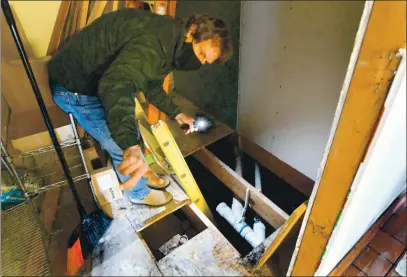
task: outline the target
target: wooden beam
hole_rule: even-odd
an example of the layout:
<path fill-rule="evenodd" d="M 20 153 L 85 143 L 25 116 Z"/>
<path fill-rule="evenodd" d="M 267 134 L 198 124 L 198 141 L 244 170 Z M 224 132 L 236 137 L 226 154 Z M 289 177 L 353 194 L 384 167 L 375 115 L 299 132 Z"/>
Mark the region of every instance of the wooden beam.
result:
<path fill-rule="evenodd" d="M 61 40 L 63 30 L 66 20 L 70 6 L 72 1 L 62 1 L 60 6 L 56 20 L 51 37 L 47 52 L 47 55 L 53 55 L 54 53 L 57 49 Z"/>
<path fill-rule="evenodd" d="M 78 19 L 80 15 L 80 9 L 81 9 L 80 5 L 81 3 L 75 1 L 72 5 L 72 14 L 73 14 L 70 20 L 71 20 L 71 28 L 69 31 L 69 37 L 72 37 L 77 31 L 77 25 L 79 20 Z"/>
<path fill-rule="evenodd" d="M 279 231 L 274 231 L 278 233 L 265 252 L 256 264 L 255 266 L 255 270 L 259 270 L 272 256 L 282 244 L 285 241 L 296 233 L 298 233 L 300 228 L 300 224 L 306 211 L 307 203 L 303 203 L 292 213 L 287 221 L 286 221 Z"/>
<path fill-rule="evenodd" d="M 87 22 L 87 25 L 91 24 L 92 22 L 101 16 L 102 16 L 104 10 L 107 3 L 107 1 L 95 1 L 93 5 L 92 10 Z"/>
<path fill-rule="evenodd" d="M 406 200 L 406 194 L 404 191 L 382 215 L 376 222 L 363 236 L 348 253 L 340 262 L 331 272 L 328 276 L 341 276 L 346 270 L 365 248 L 375 236 L 380 229 L 387 220 L 401 207 L 405 204 Z"/>
<path fill-rule="evenodd" d="M 119 1 L 115 0 L 113 1 L 112 2 L 112 11 L 114 11 L 118 10 Z"/>
<path fill-rule="evenodd" d="M 289 216 L 275 204 L 245 180 L 208 150 L 204 148 L 192 155 L 220 180 L 238 197 L 243 200 L 245 199 L 246 189 L 250 189 L 250 194 L 249 203 L 252 209 L 267 222 L 276 229 L 283 225 L 288 220 Z"/>
<path fill-rule="evenodd" d="M 177 2 L 176 0 L 173 0 L 169 1 L 169 2 L 167 11 L 169 16 L 174 17 L 175 17 L 176 13 L 176 6 Z"/>
<path fill-rule="evenodd" d="M 261 147 L 244 137 L 240 135 L 238 137 L 240 149 L 247 154 L 257 161 L 263 166 L 267 168 L 296 189 L 301 192 L 308 196 L 311 194 L 314 185 L 314 181 L 300 172 L 293 168 L 276 157 Z"/>
<path fill-rule="evenodd" d="M 82 30 L 86 26 L 88 14 L 89 4 L 89 0 L 87 0 L 81 2 L 80 13 L 78 22 L 77 29 L 78 32 Z"/>
<path fill-rule="evenodd" d="M 324 251 L 357 171 L 367 149 L 369 141 L 374 134 L 375 128 L 400 59 L 396 55 L 399 49 L 405 47 L 406 35 L 406 3 L 402 1 L 376 1 L 365 5 L 373 5 L 370 15 L 361 25 L 368 24 L 365 33 L 356 39 L 355 45 L 362 45 L 356 59 L 355 66 L 349 82 L 349 87 L 341 98 L 345 101 L 343 107 L 339 107 L 335 119 L 337 123 L 335 135 L 330 137 L 331 143 L 328 157 L 324 159 L 325 167 L 317 182 L 310 202 L 312 206 L 306 214 L 299 240 L 300 246 L 292 261 L 292 272 L 288 272 L 295 276 L 310 276 L 314 274 L 318 267 Z"/>

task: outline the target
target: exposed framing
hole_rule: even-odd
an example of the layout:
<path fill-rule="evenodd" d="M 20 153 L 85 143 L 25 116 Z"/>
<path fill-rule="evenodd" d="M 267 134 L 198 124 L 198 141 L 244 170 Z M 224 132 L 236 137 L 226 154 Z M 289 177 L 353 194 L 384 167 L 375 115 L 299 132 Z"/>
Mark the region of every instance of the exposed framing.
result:
<path fill-rule="evenodd" d="M 62 37 L 62 33 L 65 23 L 69 10 L 71 3 L 71 1 L 62 1 L 58 12 L 56 22 L 54 26 L 47 52 L 47 55 L 52 55 L 57 49 L 60 43 Z"/>
<path fill-rule="evenodd" d="M 87 25 L 91 24 L 94 21 L 102 15 L 105 8 L 107 4 L 107 1 L 95 1 L 92 8 L 90 15 L 87 21 Z"/>
<path fill-rule="evenodd" d="M 397 69 L 400 59 L 395 56 L 398 50 L 405 47 L 406 35 L 406 2 L 386 1 L 384 2 L 367 2 L 357 36 L 354 50 L 339 103 L 335 117 L 331 135 L 322 164 L 323 172 L 319 174 L 311 199 L 311 203 L 306 215 L 289 270 L 288 275 L 295 275 L 309 276 L 314 274 L 317 269 L 337 218 L 342 208 L 355 175 L 367 149 L 369 141 L 374 134 L 374 130 L 393 78 L 393 72 Z M 356 51 L 361 44 L 360 52 Z M 355 66 L 351 61 L 355 61 Z"/>
<path fill-rule="evenodd" d="M 264 149 L 255 143 L 240 135 L 238 135 L 239 148 L 244 152 L 260 163 L 260 164 L 274 173 L 293 187 L 307 196 L 310 196 L 315 182 L 311 179 L 282 161 Z"/>
<path fill-rule="evenodd" d="M 252 209 L 267 222 L 272 226 L 277 229 L 283 225 L 288 220 L 289 216 L 269 199 L 260 192 L 255 189 L 255 187 L 250 184 L 220 160 L 216 156 L 206 149 L 204 148 L 192 155 L 229 188 L 236 196 L 243 200 L 245 199 L 246 189 L 250 190 L 249 199 Z"/>

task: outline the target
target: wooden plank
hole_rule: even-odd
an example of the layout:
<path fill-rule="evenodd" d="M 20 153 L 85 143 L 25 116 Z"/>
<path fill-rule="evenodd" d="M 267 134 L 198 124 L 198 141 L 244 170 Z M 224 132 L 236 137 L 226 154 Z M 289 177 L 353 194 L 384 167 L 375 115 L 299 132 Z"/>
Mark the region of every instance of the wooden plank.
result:
<path fill-rule="evenodd" d="M 86 1 L 81 1 L 80 13 L 78 22 L 77 29 L 78 32 L 82 30 L 86 26 L 88 14 L 89 4 L 89 0 L 84 0 Z"/>
<path fill-rule="evenodd" d="M 370 242 L 383 225 L 394 213 L 398 211 L 399 207 L 403 206 L 406 202 L 406 194 L 405 192 L 396 199 L 393 203 L 374 224 L 362 237 L 348 253 L 340 262 L 331 272 L 328 276 L 341 276 L 345 271 L 352 263 L 361 252 Z"/>
<path fill-rule="evenodd" d="M 209 151 L 206 149 L 202 149 L 195 153 L 194 157 L 200 162 L 221 181 L 238 197 L 243 200 L 245 199 L 246 189 L 250 189 L 250 195 L 249 199 L 252 209 L 267 222 L 276 229 L 283 225 L 288 220 L 289 216 L 275 204 L 230 168 Z"/>
<path fill-rule="evenodd" d="M 235 131 L 226 125 L 220 122 L 215 120 L 214 127 L 207 133 L 202 134 L 194 133 L 187 136 L 176 121 L 168 118 L 165 121 L 165 122 L 170 130 L 180 150 L 184 157 L 186 157 L 203 148 L 233 133 Z M 183 112 L 189 115 L 194 116 L 198 110 L 198 109 L 194 104 L 183 97 L 175 93 L 171 94 L 173 102 L 180 107 Z M 145 104 L 143 106 L 144 98 L 140 93 L 138 102 L 141 103 L 136 109 L 136 113 L 140 112 L 140 114 L 135 116 L 145 117 L 144 116 L 145 113 L 141 112 L 141 108 L 145 111 L 148 109 Z"/>
<path fill-rule="evenodd" d="M 112 0 L 112 11 L 114 11 L 118 10 L 119 1 L 118 0 L 114 0 L 113 2 Z"/>
<path fill-rule="evenodd" d="M 338 123 L 332 142 L 326 161 L 324 170 L 318 180 L 311 201 L 312 206 L 306 216 L 304 227 L 299 239 L 300 246 L 292 261 L 292 275 L 313 275 L 318 266 L 339 214 L 342 208 L 350 187 L 368 146 L 369 140 L 373 136 L 375 127 L 388 92 L 394 72 L 397 68 L 400 59 L 396 55 L 398 49 L 405 47 L 406 31 L 405 2 L 390 1 L 382 2 L 373 2 L 373 8 L 368 21 L 366 31 L 363 37 L 359 37 L 355 44 L 362 43 L 348 91 L 344 93 L 346 98 L 343 108 L 339 107 L 335 119 Z"/>
<path fill-rule="evenodd" d="M 127 219 L 114 219 L 111 226 L 103 237 L 94 251 L 92 256 L 93 268 L 90 275 L 93 276 L 162 276 L 150 252 L 136 233 Z"/>
<path fill-rule="evenodd" d="M 73 12 L 72 10 L 73 15 L 71 18 L 71 28 L 69 31 L 69 37 L 72 37 L 77 31 L 78 17 L 79 19 L 80 13 L 80 8 L 81 10 L 80 4 L 82 3 L 75 1 L 74 2 L 72 5 Z"/>
<path fill-rule="evenodd" d="M 314 182 L 313 180 L 303 174 L 282 161 L 261 147 L 241 135 L 238 136 L 240 149 L 260 163 L 262 165 L 270 170 L 292 186 L 301 192 L 308 196 L 311 194 L 313 188 Z"/>
<path fill-rule="evenodd" d="M 229 243 L 217 229 L 212 228 L 208 228 L 166 256 L 158 262 L 158 267 L 165 276 L 251 276 L 250 272 L 239 263 L 240 256 L 236 249 Z"/>
<path fill-rule="evenodd" d="M 95 1 L 92 8 L 91 13 L 88 19 L 87 24 L 88 25 L 92 23 L 95 20 L 101 16 L 102 16 L 103 12 L 108 1 Z"/>
<path fill-rule="evenodd" d="M 156 222 L 167 215 L 173 212 L 190 203 L 190 201 L 188 197 L 180 187 L 179 185 L 172 181 L 170 185 L 166 190 L 173 195 L 173 201 L 162 207 L 150 207 L 143 205 L 135 205 L 131 203 L 126 199 L 123 199 L 122 203 L 121 208 L 125 207 L 127 210 L 119 210 L 115 213 L 114 217 L 122 217 L 122 215 L 126 216 L 129 220 L 137 232 L 139 232 Z"/>
<path fill-rule="evenodd" d="M 259 260 L 255 266 L 255 269 L 258 270 L 269 260 L 276 251 L 279 246 L 289 237 L 293 234 L 296 229 L 297 233 L 299 230 L 300 223 L 305 213 L 307 205 L 306 203 L 303 203 L 291 214 L 289 218 L 279 230 L 275 238 L 271 243 L 266 249 L 264 254 Z"/>
<path fill-rule="evenodd" d="M 60 43 L 62 35 L 62 33 L 66 20 L 70 6 L 72 1 L 62 1 L 59 9 L 56 21 L 54 26 L 49 45 L 47 51 L 47 55 L 53 55 L 57 49 Z"/>
<path fill-rule="evenodd" d="M 177 1 L 175 0 L 170 0 L 172 1 L 167 1 L 169 2 L 168 7 L 168 15 L 175 18 L 176 14 L 176 9 Z"/>
<path fill-rule="evenodd" d="M 226 125 L 216 120 L 214 127 L 207 133 L 202 134 L 194 133 L 187 136 L 176 121 L 168 119 L 165 121 L 168 126 L 178 145 L 184 157 L 186 157 L 203 148 L 233 133 L 235 131 Z M 191 102 L 181 96 L 177 94 L 173 93 L 173 102 L 181 108 L 183 112 L 189 115 L 194 116 L 199 109 Z"/>

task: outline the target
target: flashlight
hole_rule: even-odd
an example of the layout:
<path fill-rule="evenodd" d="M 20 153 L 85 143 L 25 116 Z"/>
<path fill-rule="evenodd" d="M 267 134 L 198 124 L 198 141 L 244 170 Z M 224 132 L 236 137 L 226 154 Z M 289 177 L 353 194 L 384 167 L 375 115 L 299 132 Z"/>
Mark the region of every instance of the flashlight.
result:
<path fill-rule="evenodd" d="M 203 133 L 207 132 L 214 126 L 213 121 L 206 117 L 201 115 L 202 116 L 197 116 L 194 122 L 193 127 L 194 128 L 190 128 L 189 125 L 185 124 L 181 128 L 185 130 L 185 134 L 188 135 L 194 132 Z"/>

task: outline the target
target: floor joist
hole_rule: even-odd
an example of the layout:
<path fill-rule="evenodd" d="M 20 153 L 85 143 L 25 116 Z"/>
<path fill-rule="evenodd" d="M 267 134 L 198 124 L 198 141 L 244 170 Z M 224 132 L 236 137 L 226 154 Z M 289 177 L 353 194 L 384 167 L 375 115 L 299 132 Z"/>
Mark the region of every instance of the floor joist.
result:
<path fill-rule="evenodd" d="M 238 135 L 238 139 L 239 147 L 242 151 L 250 156 L 257 161 L 263 166 L 267 168 L 277 175 L 282 179 L 293 187 L 307 196 L 311 194 L 314 185 L 314 181 L 281 160 L 258 145 L 243 136 Z"/>
<path fill-rule="evenodd" d="M 278 228 L 288 220 L 289 216 L 269 199 L 260 192 L 255 189 L 255 187 L 250 184 L 208 150 L 204 148 L 192 155 L 220 180 L 240 199 L 244 200 L 245 198 L 246 189 L 250 188 L 250 203 L 253 210 L 274 228 Z"/>

